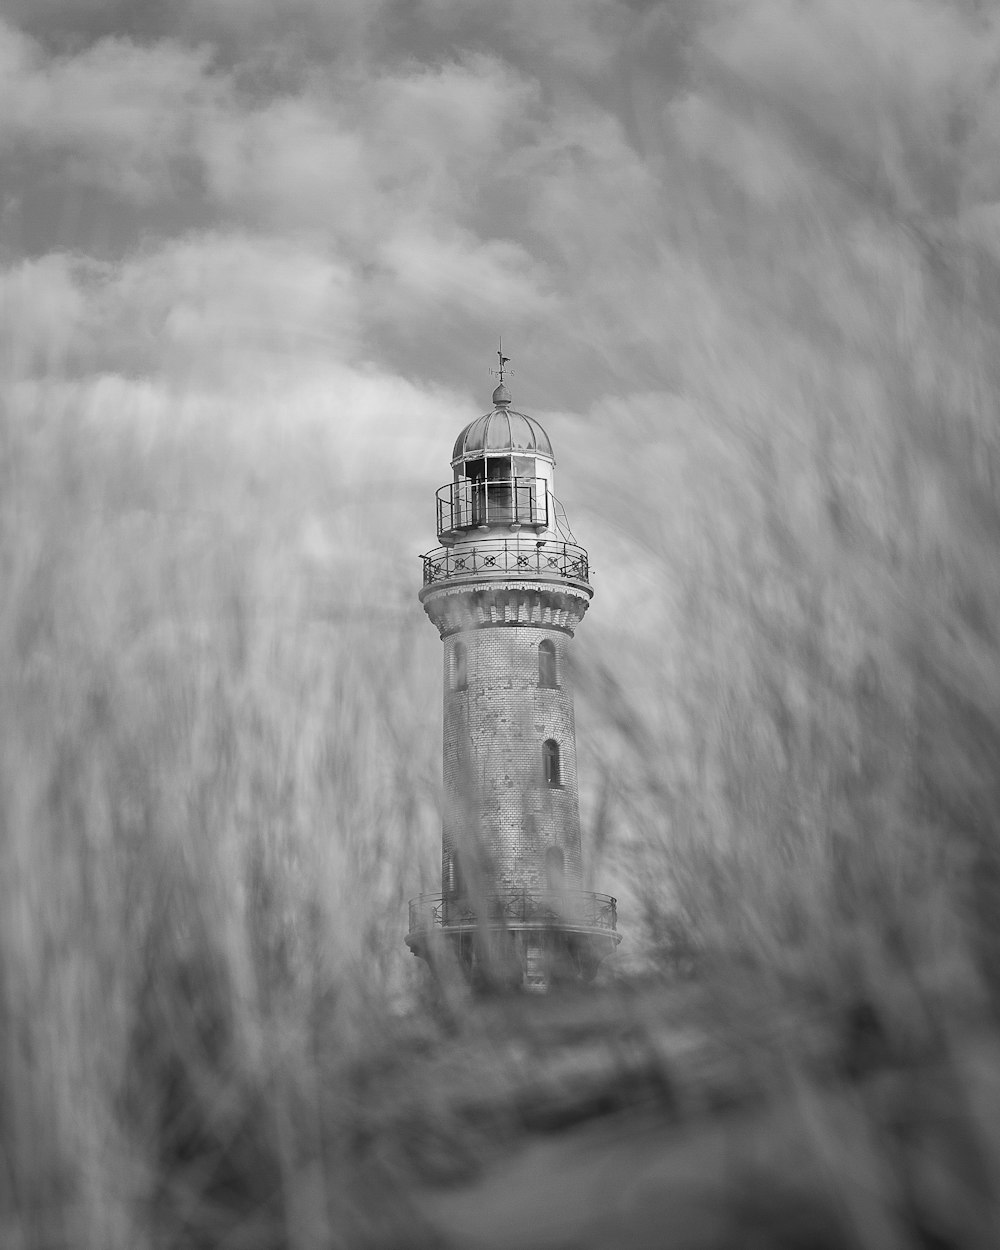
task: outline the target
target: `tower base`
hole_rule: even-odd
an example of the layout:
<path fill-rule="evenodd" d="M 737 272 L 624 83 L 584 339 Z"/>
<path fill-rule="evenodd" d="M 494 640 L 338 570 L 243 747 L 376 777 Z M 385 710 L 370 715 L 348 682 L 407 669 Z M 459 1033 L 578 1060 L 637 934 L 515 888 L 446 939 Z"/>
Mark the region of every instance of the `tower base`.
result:
<path fill-rule="evenodd" d="M 460 975 L 475 989 L 485 991 L 521 989 L 540 993 L 560 983 L 592 981 L 602 960 L 613 953 L 622 939 L 616 928 L 616 900 L 608 896 L 586 893 L 511 891 L 484 899 L 477 909 L 466 900 L 448 899 L 441 895 L 424 895 L 410 903 L 410 931 L 405 939 L 412 953 L 424 959 L 438 975 Z"/>

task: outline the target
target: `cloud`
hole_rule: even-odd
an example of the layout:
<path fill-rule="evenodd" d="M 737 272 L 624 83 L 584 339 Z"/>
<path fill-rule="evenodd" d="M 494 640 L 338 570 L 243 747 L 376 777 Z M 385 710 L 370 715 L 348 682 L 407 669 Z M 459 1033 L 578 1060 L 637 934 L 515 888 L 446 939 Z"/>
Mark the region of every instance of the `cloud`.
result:
<path fill-rule="evenodd" d="M 169 242 L 106 269 L 103 282 L 93 294 L 92 313 L 101 327 L 96 341 L 116 346 L 106 363 L 122 362 L 127 371 L 146 370 L 203 382 L 210 379 L 242 389 L 245 379 L 252 386 L 270 370 L 301 366 L 321 356 L 349 359 L 356 349 L 358 317 L 354 282 L 346 264 L 279 237 L 211 233 Z"/>
<path fill-rule="evenodd" d="M 236 389 L 256 385 L 269 374 L 305 368 L 310 361 L 329 356 L 346 361 L 356 353 L 359 321 L 356 290 L 348 265 L 282 238 L 209 233 L 160 243 L 119 262 L 97 261 L 60 252 L 23 262 L 0 272 L 0 320 L 12 359 L 21 362 L 20 374 L 40 369 L 46 374 L 120 372 Z"/>
<path fill-rule="evenodd" d="M 357 288 L 349 266 L 280 237 L 207 234 L 168 242 L 114 264 L 58 253 L 0 270 L 0 334 L 6 347 L 8 418 L 36 424 L 40 412 L 107 431 L 141 433 L 153 445 L 168 432 L 172 440 L 214 447 L 216 434 L 241 443 L 241 458 L 264 464 L 283 439 L 305 448 L 312 439 L 342 491 L 351 478 L 411 479 L 416 469 L 431 476 L 447 467 L 442 453 L 465 418 L 461 396 L 445 388 L 397 377 L 367 362 L 359 349 Z"/>
<path fill-rule="evenodd" d="M 11 27 L 0 24 L 0 153 L 50 156 L 60 162 L 63 184 L 101 185 L 128 199 L 146 203 L 173 191 L 178 162 L 192 153 L 192 140 L 207 112 L 217 105 L 217 89 L 209 73 L 210 51 L 189 48 L 167 40 L 149 49 L 123 39 L 104 39 L 74 55 L 47 57 L 39 45 Z"/>
<path fill-rule="evenodd" d="M 588 377 L 653 392 L 691 372 L 678 364 L 723 352 L 731 321 L 750 306 L 785 314 L 790 297 L 782 280 L 764 282 L 766 265 L 782 266 L 777 239 L 808 228 L 801 211 L 832 222 L 848 198 L 892 206 L 907 219 L 946 218 L 975 195 L 989 197 L 998 129 L 988 73 L 996 35 L 943 6 L 893 0 L 877 10 L 858 4 L 778 2 L 671 10 L 606 2 L 552 6 L 421 3 L 400 11 L 293 0 L 280 6 L 208 0 L 160 7 L 157 21 L 54 51 L 45 30 L 76 21 L 81 32 L 122 23 L 118 7 L 50 5 L 31 18 L 35 39 L 5 25 L 2 152 L 18 154 L 12 172 L 52 201 L 85 183 L 143 209 L 100 259 L 112 263 L 91 337 L 104 337 L 106 363 L 179 375 L 221 377 L 247 343 L 260 361 L 298 354 L 311 369 L 317 341 L 342 362 L 368 359 L 386 371 L 450 377 L 501 322 L 513 345 L 545 330 L 547 350 L 533 382 L 541 401 L 558 407 L 557 387 L 593 394 Z M 788 257 L 818 275 L 820 261 L 794 243 Z M 127 315 L 108 311 L 128 286 Z M 340 51 L 330 44 L 339 21 L 345 33 Z M 101 215 L 115 235 L 113 205 Z"/>
<path fill-rule="evenodd" d="M 701 79 L 711 104 L 700 108 L 685 101 L 680 112 L 689 124 L 697 115 L 708 151 L 756 192 L 772 196 L 777 182 L 788 178 L 789 155 L 808 168 L 822 170 L 864 197 L 882 202 L 907 215 L 936 216 L 955 212 L 968 170 L 965 140 L 976 130 L 1000 51 L 1000 33 L 995 22 L 970 19 L 953 6 L 889 0 L 873 6 L 857 0 L 821 0 L 806 6 L 783 0 L 768 0 L 730 11 L 702 28 Z M 722 107 L 717 125 L 708 125 L 710 107 Z M 731 127 L 745 138 L 733 141 L 724 132 Z M 769 179 L 763 167 L 773 163 L 779 172 Z M 760 147 L 759 135 L 766 133 L 769 147 Z M 776 142 L 787 149 L 775 158 Z"/>
<path fill-rule="evenodd" d="M 474 54 L 448 64 L 381 76 L 374 86 L 375 106 L 371 119 L 373 137 L 377 140 L 377 163 L 385 183 L 418 195 L 432 208 L 467 211 L 482 182 L 503 171 L 501 162 L 509 143 L 522 142 L 532 134 L 532 115 L 538 105 L 538 86 L 495 57 Z"/>
<path fill-rule="evenodd" d="M 372 225 L 374 201 L 363 134 L 345 131 L 328 111 L 324 112 L 313 99 L 287 98 L 247 112 L 220 111 L 213 115 L 196 138 L 206 193 L 216 211 L 265 229 L 307 229 L 341 239 L 362 237 Z"/>
<path fill-rule="evenodd" d="M 161 228 L 170 226 L 163 203 L 199 204 L 202 217 L 271 231 L 308 231 L 344 247 L 369 249 L 401 226 L 408 230 L 415 218 L 449 217 L 489 223 L 492 215 L 487 190 L 519 128 L 529 128 L 537 94 L 530 83 L 492 57 L 471 53 L 461 62 L 383 70 L 342 80 L 311 74 L 288 90 L 278 82 L 269 91 L 241 69 L 221 69 L 209 46 L 187 47 L 172 39 L 142 45 L 123 38 L 103 38 L 73 54 L 50 56 L 41 44 L 8 26 L 0 26 L 1 105 L 0 156 L 11 162 L 7 183 L 14 195 L 72 196 L 74 188 L 97 187 L 110 196 L 144 206 Z"/>
<path fill-rule="evenodd" d="M 314 77 L 297 93 L 215 112 L 200 134 L 199 149 L 208 193 L 223 211 L 274 229 L 304 229 L 330 237 L 341 246 L 372 250 L 398 230 L 411 231 L 416 220 L 489 221 L 491 215 L 487 192 L 493 177 L 502 176 L 504 153 L 518 127 L 528 127 L 536 95 L 531 85 L 489 57 L 472 56 L 466 62 L 372 74 L 345 93 L 344 87 Z"/>
<path fill-rule="evenodd" d="M 90 267 L 56 252 L 36 260 L 23 260 L 0 272 L 0 337 L 5 345 L 7 378 L 59 374 L 87 353 L 89 345 L 88 305 L 81 269 Z"/>
<path fill-rule="evenodd" d="M 340 359 L 352 355 L 357 312 L 351 275 L 344 262 L 323 258 L 284 239 L 212 234 L 185 239 L 134 259 L 122 267 L 102 294 L 105 316 L 119 318 L 115 337 L 124 338 L 130 325 L 144 324 L 165 356 L 196 370 L 198 365 L 215 371 L 242 358 L 307 357 L 332 350 Z"/>
<path fill-rule="evenodd" d="M 397 234 L 383 247 L 379 258 L 388 271 L 388 284 L 394 289 L 390 304 L 402 301 L 410 315 L 419 316 L 436 311 L 457 318 L 476 313 L 494 321 L 516 308 L 518 317 L 533 319 L 558 316 L 559 302 L 547 287 L 545 272 L 523 248 L 502 239 L 482 242 L 466 232 L 454 231 L 444 238 L 425 233 Z"/>

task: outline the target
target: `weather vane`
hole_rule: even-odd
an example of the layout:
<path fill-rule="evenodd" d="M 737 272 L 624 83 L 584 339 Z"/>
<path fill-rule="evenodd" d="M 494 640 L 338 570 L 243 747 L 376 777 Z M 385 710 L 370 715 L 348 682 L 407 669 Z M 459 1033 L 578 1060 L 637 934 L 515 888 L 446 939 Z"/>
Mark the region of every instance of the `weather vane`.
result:
<path fill-rule="evenodd" d="M 502 349 L 502 336 L 499 337 L 499 349 L 497 353 L 499 364 L 497 368 L 491 368 L 489 371 L 491 375 L 497 377 L 502 385 L 506 375 L 513 375 L 515 371 L 506 368 L 510 358 L 504 355 Z"/>

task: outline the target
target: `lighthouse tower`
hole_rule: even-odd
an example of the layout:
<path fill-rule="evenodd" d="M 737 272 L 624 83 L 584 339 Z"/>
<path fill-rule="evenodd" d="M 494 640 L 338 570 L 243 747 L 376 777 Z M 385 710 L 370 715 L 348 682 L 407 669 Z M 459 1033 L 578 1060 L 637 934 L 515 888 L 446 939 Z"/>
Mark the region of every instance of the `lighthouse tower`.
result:
<path fill-rule="evenodd" d="M 554 493 L 554 458 L 550 440 L 538 421 L 513 409 L 503 373 L 508 359 L 500 354 L 499 384 L 492 395 L 493 410 L 471 422 L 458 436 L 452 458 L 453 479 L 437 491 L 438 547 L 423 557 L 422 605 L 441 635 L 444 651 L 444 794 L 441 892 L 412 900 L 407 946 L 430 963 L 453 957 L 474 983 L 542 988 L 561 978 L 592 978 L 600 961 L 618 945 L 615 898 L 583 890 L 572 679 L 568 650 L 592 596 L 586 550 L 575 544 Z"/>

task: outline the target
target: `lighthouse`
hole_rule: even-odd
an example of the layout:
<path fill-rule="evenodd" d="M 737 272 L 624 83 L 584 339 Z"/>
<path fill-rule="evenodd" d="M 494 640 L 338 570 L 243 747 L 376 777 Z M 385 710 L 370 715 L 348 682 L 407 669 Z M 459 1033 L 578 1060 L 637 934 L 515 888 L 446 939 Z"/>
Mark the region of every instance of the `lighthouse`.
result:
<path fill-rule="evenodd" d="M 475 985 L 544 989 L 562 979 L 591 979 L 600 963 L 619 943 L 615 898 L 584 890 L 577 775 L 571 644 L 593 594 L 587 552 L 575 542 L 554 492 L 555 460 L 550 440 L 538 421 L 512 407 L 501 346 L 499 376 L 490 411 L 469 423 L 456 438 L 451 461 L 452 479 L 436 492 L 438 546 L 423 556 L 422 604 L 443 642 L 443 813 L 441 891 L 411 900 L 406 941 L 412 952 L 432 963 L 455 962 Z"/>

